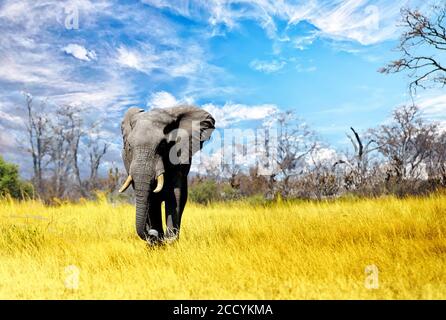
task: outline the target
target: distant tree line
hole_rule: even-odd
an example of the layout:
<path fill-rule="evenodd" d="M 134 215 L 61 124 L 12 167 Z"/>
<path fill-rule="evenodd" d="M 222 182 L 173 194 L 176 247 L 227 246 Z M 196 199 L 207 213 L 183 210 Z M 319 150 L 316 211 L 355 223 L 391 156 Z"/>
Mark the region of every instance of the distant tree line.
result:
<path fill-rule="evenodd" d="M 289 121 L 293 118 L 291 112 L 275 115 L 281 125 L 278 138 L 277 155 L 274 159 L 274 172 L 267 176 L 259 174 L 258 166 L 252 166 L 246 170 L 212 170 L 191 179 L 191 199 L 203 203 L 215 200 L 227 200 L 256 196 L 260 198 L 271 199 L 278 196 L 285 198 L 296 198 L 319 199 L 335 197 L 348 193 L 363 196 L 377 196 L 385 194 L 394 194 L 399 196 L 423 194 L 446 187 L 446 131 L 441 131 L 438 124 L 424 121 L 419 108 L 415 106 L 403 106 L 394 110 L 391 122 L 367 130 L 361 134 L 351 127 L 352 134 L 347 135 L 351 143 L 351 149 L 321 158 L 321 152 L 328 149 L 322 143 L 318 143 L 314 133 L 295 121 Z M 225 169 L 236 166 L 226 165 Z"/>
<path fill-rule="evenodd" d="M 277 125 L 277 138 L 273 146 L 271 137 L 267 136 L 255 142 L 257 147 L 264 151 L 264 157 L 259 157 L 256 162 L 247 167 L 245 163 L 235 160 L 216 166 L 203 166 L 205 173 L 190 176 L 190 196 L 195 202 L 205 203 L 213 201 L 245 198 L 264 201 L 278 197 L 289 198 L 324 199 L 349 194 L 364 196 L 424 194 L 446 186 L 446 131 L 436 123 L 424 120 L 420 108 L 413 104 L 399 107 L 393 111 L 391 120 L 379 126 L 360 132 L 351 127 L 347 136 L 351 144 L 350 149 L 321 156 L 323 152 L 332 150 L 319 140 L 313 131 L 291 111 L 273 114 L 269 122 Z M 98 123 L 86 123 L 84 109 L 73 105 L 52 106 L 50 113 L 47 101 L 41 101 L 37 107 L 32 96 L 27 93 L 25 106 L 26 114 L 27 151 L 32 161 L 33 174 L 29 185 L 19 179 L 17 166 L 5 163 L 0 157 L 0 194 L 21 198 L 28 196 L 36 196 L 48 202 L 58 199 L 76 200 L 82 197 L 91 199 L 97 190 L 102 190 L 115 197 L 121 177 L 117 169 L 110 169 L 106 176 L 99 174 L 99 169 L 110 145 L 101 137 Z M 446 5 L 433 7 L 433 15 L 425 15 L 416 10 L 402 9 L 402 23 L 404 30 L 398 47 L 402 56 L 378 71 L 384 73 L 407 72 L 411 80 L 409 86 L 411 93 L 420 88 L 437 85 L 443 86 L 446 82 L 446 68 L 440 58 L 446 47 Z M 422 55 L 420 48 L 428 49 L 439 54 Z M 271 172 L 266 176 L 260 168 L 269 167 Z M 243 146 L 238 145 L 234 148 L 243 150 Z"/>

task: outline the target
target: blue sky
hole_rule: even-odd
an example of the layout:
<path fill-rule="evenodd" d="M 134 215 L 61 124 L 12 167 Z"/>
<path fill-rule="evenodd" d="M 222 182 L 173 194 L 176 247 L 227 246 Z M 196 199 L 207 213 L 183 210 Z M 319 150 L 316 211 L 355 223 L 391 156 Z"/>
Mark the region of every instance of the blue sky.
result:
<path fill-rule="evenodd" d="M 394 51 L 401 29 L 397 27 L 400 8 L 408 5 L 426 10 L 437 1 L 343 0 L 278 1 L 272 0 L 226 0 L 194 1 L 190 0 L 98 1 L 18 1 L 0 0 L 0 131 L 0 154 L 20 164 L 25 175 L 30 162 L 14 141 L 23 139 L 23 91 L 32 94 L 36 100 L 48 99 L 50 105 L 68 103 L 83 105 L 89 112 L 89 121 L 102 121 L 101 134 L 112 146 L 106 160 L 120 165 L 119 155 L 121 146 L 120 121 L 128 106 L 167 107 L 180 102 L 193 103 L 210 111 L 216 116 L 219 127 L 257 127 L 272 111 L 292 109 L 310 125 L 327 145 L 342 149 L 347 143 L 345 135 L 351 125 L 360 130 L 378 125 L 387 119 L 393 107 L 409 102 L 406 75 L 382 75 L 376 70 L 399 55 Z M 415 97 L 429 119 L 442 120 L 446 109 L 446 96 L 440 90 L 427 90 Z"/>

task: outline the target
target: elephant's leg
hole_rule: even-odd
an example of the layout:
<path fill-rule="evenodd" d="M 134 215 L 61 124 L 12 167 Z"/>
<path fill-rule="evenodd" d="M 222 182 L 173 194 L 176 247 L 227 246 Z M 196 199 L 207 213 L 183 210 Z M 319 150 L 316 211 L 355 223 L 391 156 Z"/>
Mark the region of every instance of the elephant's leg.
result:
<path fill-rule="evenodd" d="M 149 242 L 156 243 L 162 239 L 164 235 L 163 227 L 162 223 L 161 200 L 158 194 L 152 194 L 151 204 L 150 209 L 149 218 L 146 225 L 147 233 L 149 238 Z"/>
<path fill-rule="evenodd" d="M 186 175 L 175 181 L 173 189 L 169 194 L 167 198 L 165 203 L 166 219 L 166 224 L 167 228 L 166 233 L 167 237 L 173 239 L 178 239 L 181 225 L 181 220 L 183 211 L 186 204 L 188 191 L 187 188 L 187 175 Z"/>

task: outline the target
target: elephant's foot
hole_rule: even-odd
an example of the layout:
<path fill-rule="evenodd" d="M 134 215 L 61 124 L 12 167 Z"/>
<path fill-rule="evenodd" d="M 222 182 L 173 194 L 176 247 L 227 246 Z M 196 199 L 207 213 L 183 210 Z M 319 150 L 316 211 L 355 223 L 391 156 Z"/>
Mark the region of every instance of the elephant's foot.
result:
<path fill-rule="evenodd" d="M 172 229 L 168 228 L 166 231 L 166 234 L 164 238 L 164 242 L 168 243 L 169 244 L 174 242 L 178 240 L 179 238 L 179 230 L 177 229 Z"/>
<path fill-rule="evenodd" d="M 172 237 L 165 237 L 164 239 L 164 243 L 166 244 L 170 244 L 174 243 L 178 240 L 178 236 L 174 236 Z"/>
<path fill-rule="evenodd" d="M 149 229 L 147 232 L 147 237 L 146 239 L 149 245 L 151 245 L 151 246 L 160 244 L 162 241 L 160 235 L 158 231 L 154 229 Z"/>

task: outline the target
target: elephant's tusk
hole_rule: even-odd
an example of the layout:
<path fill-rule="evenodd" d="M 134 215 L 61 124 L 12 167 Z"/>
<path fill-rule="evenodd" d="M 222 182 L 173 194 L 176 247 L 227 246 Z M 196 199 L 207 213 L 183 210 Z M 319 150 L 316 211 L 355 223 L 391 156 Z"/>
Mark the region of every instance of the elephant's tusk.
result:
<path fill-rule="evenodd" d="M 130 185 L 132 181 L 133 180 L 131 175 L 130 174 L 122 186 L 119 190 L 119 193 L 121 193 L 125 191 Z"/>
<path fill-rule="evenodd" d="M 162 190 L 164 183 L 164 174 L 162 174 L 157 177 L 157 185 L 154 191 L 152 192 L 156 193 L 160 192 Z"/>

